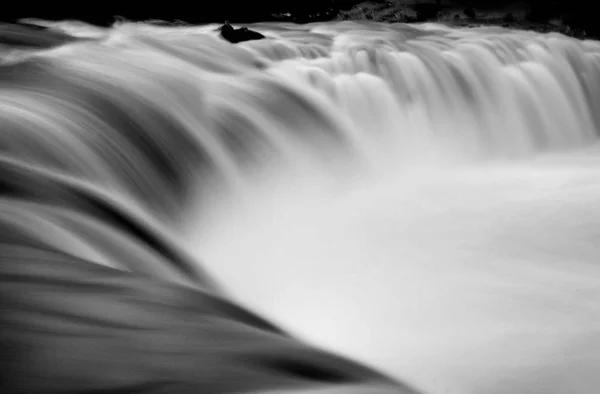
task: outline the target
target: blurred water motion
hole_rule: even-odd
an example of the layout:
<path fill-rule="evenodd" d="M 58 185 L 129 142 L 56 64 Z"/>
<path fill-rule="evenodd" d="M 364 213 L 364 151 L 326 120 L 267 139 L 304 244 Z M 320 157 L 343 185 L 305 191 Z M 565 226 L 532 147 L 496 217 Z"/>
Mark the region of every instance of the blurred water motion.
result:
<path fill-rule="evenodd" d="M 106 29 L 77 22 L 43 23 L 49 31 L 10 25 L 0 27 L 0 249 L 2 372 L 2 393 L 79 393 L 99 391 L 130 393 L 417 393 L 457 393 L 595 394 L 600 383 L 600 287 L 599 204 L 600 43 L 561 36 L 493 29 L 462 30 L 431 24 L 413 25 L 342 22 L 301 25 L 264 23 L 249 26 L 267 38 L 233 45 L 219 38 L 217 26 L 167 26 L 122 22 Z"/>

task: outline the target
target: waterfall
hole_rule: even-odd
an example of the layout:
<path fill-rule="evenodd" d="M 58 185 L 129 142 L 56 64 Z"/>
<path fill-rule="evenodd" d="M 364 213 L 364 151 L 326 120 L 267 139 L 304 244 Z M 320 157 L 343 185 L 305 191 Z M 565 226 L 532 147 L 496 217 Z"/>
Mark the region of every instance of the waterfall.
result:
<path fill-rule="evenodd" d="M 267 38 L 233 45 L 219 38 L 217 25 L 169 26 L 122 22 L 105 29 L 80 22 L 34 22 L 74 38 L 42 49 L 3 45 L 0 69 L 0 183 L 0 228 L 6 225 L 64 253 L 115 269 L 140 273 L 188 287 L 210 289 L 278 325 L 306 343 L 359 362 L 428 393 L 472 394 L 594 394 L 600 384 L 600 264 L 600 204 L 600 43 L 563 36 L 495 28 L 457 29 L 435 24 L 383 24 L 368 22 L 335 22 L 307 24 L 261 23 L 249 26 Z"/>

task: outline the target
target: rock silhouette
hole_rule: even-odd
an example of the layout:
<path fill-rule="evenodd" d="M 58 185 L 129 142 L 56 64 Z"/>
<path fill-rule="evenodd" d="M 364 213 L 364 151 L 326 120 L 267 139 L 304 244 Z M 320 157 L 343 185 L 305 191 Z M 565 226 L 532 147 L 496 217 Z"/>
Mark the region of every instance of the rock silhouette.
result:
<path fill-rule="evenodd" d="M 264 35 L 258 32 L 251 30 L 246 27 L 241 27 L 236 29 L 231 25 L 227 22 L 219 28 L 220 33 L 222 38 L 232 43 L 238 43 L 253 40 L 258 40 L 266 38 Z"/>

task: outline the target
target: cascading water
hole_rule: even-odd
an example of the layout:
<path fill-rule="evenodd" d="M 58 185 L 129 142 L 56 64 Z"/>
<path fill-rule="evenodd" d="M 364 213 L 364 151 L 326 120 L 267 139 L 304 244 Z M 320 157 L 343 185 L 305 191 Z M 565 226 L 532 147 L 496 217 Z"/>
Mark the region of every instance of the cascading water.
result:
<path fill-rule="evenodd" d="M 6 50 L 1 78 L 2 150 L 9 156 L 100 187 L 192 256 L 236 301 L 315 345 L 370 365 L 429 393 L 568 393 L 593 394 L 600 384 L 600 267 L 596 261 L 600 254 L 600 162 L 597 142 L 600 120 L 600 42 L 492 28 L 461 30 L 432 24 L 414 25 L 342 22 L 303 25 L 257 24 L 252 27 L 268 39 L 232 45 L 219 39 L 216 26 L 170 27 L 123 23 L 106 30 L 75 23 L 45 23 L 83 40 L 48 50 Z M 64 234 L 51 240 L 70 252 L 101 264 L 118 266 L 115 258 L 142 252 L 94 250 L 87 247 L 101 232 L 72 219 Z M 121 267 L 184 280 L 173 266 L 133 261 Z"/>

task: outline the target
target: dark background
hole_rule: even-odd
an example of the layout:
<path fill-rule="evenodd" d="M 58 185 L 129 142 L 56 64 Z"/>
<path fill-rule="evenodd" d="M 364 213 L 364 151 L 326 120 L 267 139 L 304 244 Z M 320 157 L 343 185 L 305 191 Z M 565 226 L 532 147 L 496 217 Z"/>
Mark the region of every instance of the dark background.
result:
<path fill-rule="evenodd" d="M 118 15 L 129 20 L 141 20 L 158 19 L 166 21 L 183 21 L 189 23 L 220 23 L 227 20 L 233 23 L 248 23 L 260 21 L 289 21 L 301 23 L 334 19 L 340 10 L 348 9 L 366 0 L 290 0 L 286 1 L 266 0 L 243 1 L 239 0 L 210 0 L 204 1 L 134 2 L 129 3 L 121 2 L 81 2 L 77 5 L 67 4 L 63 7 L 56 3 L 46 3 L 38 4 L 14 2 L 4 9 L 0 18 L 4 21 L 13 22 L 21 18 L 38 18 L 56 20 L 75 19 L 101 25 L 110 25 Z M 471 7 L 477 9 L 519 9 L 526 10 L 529 18 L 542 23 L 552 18 L 559 17 L 573 27 L 587 29 L 591 31 L 599 30 L 595 0 L 526 0 L 522 1 L 508 0 L 372 0 L 371 3 L 401 4 L 408 7 L 426 4 L 436 7 Z"/>

